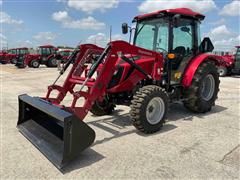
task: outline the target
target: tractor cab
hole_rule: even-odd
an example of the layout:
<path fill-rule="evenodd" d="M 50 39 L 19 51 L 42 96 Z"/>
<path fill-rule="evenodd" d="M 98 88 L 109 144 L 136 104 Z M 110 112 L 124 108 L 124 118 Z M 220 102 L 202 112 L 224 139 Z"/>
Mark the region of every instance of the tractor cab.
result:
<path fill-rule="evenodd" d="M 29 51 L 27 47 L 21 47 L 23 48 L 18 48 L 16 49 L 16 53 L 17 55 L 15 59 L 12 59 L 12 63 L 16 65 L 17 63 L 22 62 L 23 62 L 23 61 L 25 57 L 25 55 L 29 54 Z"/>
<path fill-rule="evenodd" d="M 43 46 L 39 46 L 37 50 L 38 52 L 38 54 L 40 54 L 42 58 L 43 61 L 46 61 L 48 57 L 49 56 L 53 54 L 56 54 L 57 49 L 55 49 L 57 48 L 51 45 L 45 45 Z"/>
<path fill-rule="evenodd" d="M 17 49 L 10 49 L 9 51 L 8 49 L 8 54 L 17 54 Z"/>
<path fill-rule="evenodd" d="M 18 48 L 17 51 L 17 55 L 23 56 L 27 54 L 29 54 L 29 52 L 28 48 L 24 47 L 22 48 Z"/>
<path fill-rule="evenodd" d="M 174 9 L 162 10 L 155 12 L 147 14 L 136 16 L 133 20 L 136 24 L 135 32 L 133 40 L 134 45 L 142 48 L 158 52 L 162 54 L 164 59 L 164 70 L 166 78 L 170 81 L 174 83 L 178 83 L 182 80 L 181 76 L 184 72 L 185 68 L 189 61 L 199 53 L 209 52 L 213 50 L 213 46 L 209 38 L 205 38 L 201 43 L 200 37 L 200 33 L 199 28 L 201 22 L 205 16 L 201 14 L 192 11 L 192 10 L 184 8 Z M 127 34 L 129 26 L 125 23 L 122 26 L 123 34 Z"/>

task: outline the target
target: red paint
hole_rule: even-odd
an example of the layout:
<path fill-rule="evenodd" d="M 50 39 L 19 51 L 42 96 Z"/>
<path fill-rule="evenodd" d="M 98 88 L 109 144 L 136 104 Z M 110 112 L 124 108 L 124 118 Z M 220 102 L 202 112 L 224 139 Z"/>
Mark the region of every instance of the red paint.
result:
<path fill-rule="evenodd" d="M 161 10 L 146 14 L 136 16 L 134 19 L 136 21 L 137 21 L 147 18 L 156 16 L 162 13 L 165 14 L 179 14 L 192 17 L 202 20 L 206 17 L 205 16 L 197 12 L 192 11 L 191 9 L 185 8 L 175 8 L 177 9 L 173 9 Z"/>
<path fill-rule="evenodd" d="M 97 100 L 101 101 L 106 93 L 116 93 L 124 91 L 131 91 L 135 85 L 136 86 L 138 82 L 147 78 L 139 72 L 134 70 L 130 76 L 125 80 L 126 75 L 127 76 L 130 65 L 122 61 L 118 56 L 119 54 L 123 54 L 127 56 L 135 56 L 136 54 L 140 57 L 138 60 L 134 61 L 145 70 L 154 79 L 161 80 L 161 74 L 159 74 L 157 68 L 159 67 L 163 67 L 163 59 L 162 55 L 156 52 L 137 47 L 126 42 L 122 41 L 115 41 L 110 43 L 111 49 L 108 54 L 107 54 L 103 65 L 100 66 L 97 70 L 98 74 L 97 78 L 91 78 L 86 85 L 87 87 L 87 91 L 77 91 L 79 88 L 73 89 L 77 85 L 82 85 L 86 77 L 86 71 L 88 71 L 88 67 L 84 65 L 84 62 L 88 61 L 87 57 L 92 53 L 101 54 L 104 49 L 99 47 L 95 45 L 89 44 L 81 45 L 80 48 L 81 50 L 77 57 L 76 61 L 73 65 L 62 87 L 56 85 L 48 87 L 48 91 L 45 99 L 49 101 L 58 106 L 62 106 L 60 104 L 68 92 L 73 95 L 73 100 L 71 106 L 66 108 L 70 110 L 76 114 L 80 119 L 84 119 L 87 113 L 91 108 L 92 104 Z M 107 88 L 112 78 L 114 73 L 118 68 L 120 66 L 125 69 L 118 84 L 112 88 L 109 89 Z M 85 100 L 83 107 L 76 107 L 77 100 L 82 96 Z M 57 90 L 59 92 L 57 98 L 51 98 L 50 95 L 53 90 Z M 155 67 L 154 64 L 159 64 Z"/>
<path fill-rule="evenodd" d="M 216 65 L 220 66 L 219 65 L 223 62 L 223 60 L 220 56 L 204 53 L 205 54 L 201 54 L 193 58 L 186 68 L 182 82 L 183 87 L 185 87 L 186 88 L 190 86 L 195 73 L 199 66 L 202 62 L 207 60 L 214 61 Z"/>

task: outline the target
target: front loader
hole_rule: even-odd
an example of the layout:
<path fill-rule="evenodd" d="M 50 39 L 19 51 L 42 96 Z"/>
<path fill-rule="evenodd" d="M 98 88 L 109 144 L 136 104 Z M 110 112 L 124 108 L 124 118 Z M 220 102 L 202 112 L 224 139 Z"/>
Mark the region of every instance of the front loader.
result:
<path fill-rule="evenodd" d="M 115 41 L 108 43 L 107 47 L 104 49 L 92 44 L 83 44 L 74 50 L 55 82 L 48 87 L 48 91 L 45 97 L 31 97 L 25 94 L 19 96 L 19 117 L 17 125 L 19 131 L 35 145 L 57 168 L 61 168 L 66 165 L 94 142 L 95 136 L 94 130 L 85 123 L 83 121 L 89 111 L 97 116 L 111 114 L 114 110 L 115 106 L 120 104 L 130 106 L 130 115 L 133 125 L 140 131 L 144 133 L 153 133 L 159 131 L 164 124 L 167 113 L 169 103 L 181 101 L 186 108 L 197 113 L 204 113 L 210 111 L 215 102 L 219 89 L 219 77 L 216 66 L 219 62 L 218 57 L 208 53 L 213 50 L 213 46 L 209 38 L 204 38 L 203 42 L 199 42 L 199 25 L 205 16 L 189 9 L 181 8 L 179 9 L 173 9 L 163 10 L 144 15 L 136 16 L 133 21 L 136 22 L 136 27 L 133 44 L 122 41 Z M 71 69 L 62 87 L 56 84 L 59 78 L 71 65 Z M 70 106 L 65 105 L 62 103 L 67 94 L 71 94 L 73 99 Z M 128 32 L 129 26 L 125 22 L 122 26 L 123 34 Z M 94 62 L 89 69 L 85 62 Z M 55 97 L 51 96 L 53 91 L 57 91 L 58 95 Z M 83 105 L 79 105 L 79 99 L 84 99 Z M 97 61 L 91 61 L 96 58 L 97 56 Z"/>

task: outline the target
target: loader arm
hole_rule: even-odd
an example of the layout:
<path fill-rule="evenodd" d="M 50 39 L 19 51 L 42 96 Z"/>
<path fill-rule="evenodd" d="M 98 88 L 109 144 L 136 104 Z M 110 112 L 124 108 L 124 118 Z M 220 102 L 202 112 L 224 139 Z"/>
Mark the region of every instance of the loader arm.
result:
<path fill-rule="evenodd" d="M 121 58 L 131 65 L 134 62 L 128 62 L 124 55 L 129 54 L 137 54 L 140 56 L 148 56 L 153 57 L 159 63 L 155 63 L 152 74 L 144 74 L 145 73 L 141 68 L 136 66 L 135 68 L 141 72 L 146 76 L 145 78 L 152 78 L 158 80 L 161 78 L 161 74 L 153 71 L 159 71 L 162 66 L 162 55 L 156 52 L 148 50 L 135 46 L 123 41 L 115 41 L 110 43 L 109 43 L 105 50 L 94 45 L 86 44 L 80 46 L 80 52 L 77 57 L 77 59 L 69 73 L 67 78 L 62 86 L 55 85 L 53 86 L 49 86 L 47 95 L 45 99 L 46 100 L 58 106 L 62 107 L 64 106 L 59 105 L 69 91 L 73 95 L 73 99 L 72 103 L 70 107 L 63 107 L 72 112 L 82 120 L 87 114 L 96 100 L 102 101 L 106 93 L 108 84 L 112 78 L 114 73 L 116 69 L 116 63 L 120 56 Z M 95 64 L 94 63 L 89 70 L 85 64 L 89 55 L 93 53 L 101 53 L 100 57 Z M 76 104 L 80 97 L 84 97 L 85 101 L 83 107 L 77 107 Z M 51 90 L 55 90 L 59 91 L 57 98 L 50 98 Z M 97 69 L 100 64 L 104 64 L 103 65 L 96 78 L 91 78 Z M 88 87 L 86 91 L 82 91 L 82 87 L 74 91 L 76 85 Z"/>

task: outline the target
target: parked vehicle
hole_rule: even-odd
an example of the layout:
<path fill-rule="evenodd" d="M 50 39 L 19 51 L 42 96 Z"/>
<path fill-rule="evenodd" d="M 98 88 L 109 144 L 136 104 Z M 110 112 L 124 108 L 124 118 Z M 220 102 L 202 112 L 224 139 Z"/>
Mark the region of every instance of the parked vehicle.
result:
<path fill-rule="evenodd" d="M 29 54 L 25 56 L 24 57 L 23 59 L 19 59 L 16 64 L 17 67 L 20 68 L 24 68 L 28 66 L 33 68 L 37 68 L 42 64 L 46 65 L 48 67 L 57 67 L 57 62 L 55 58 L 54 59 L 54 54 L 56 54 L 57 48 L 51 45 L 42 45 L 44 46 L 39 46 L 37 49 L 37 53 L 35 54 Z"/>
<path fill-rule="evenodd" d="M 216 68 L 219 64 L 219 57 L 208 53 L 214 48 L 209 38 L 204 38 L 202 42 L 199 42 L 199 25 L 205 16 L 201 14 L 185 8 L 179 8 L 156 11 L 152 13 L 136 16 L 133 20 L 136 24 L 136 29 L 133 44 L 123 41 L 110 41 L 105 49 L 91 44 L 82 44 L 72 53 L 56 81 L 48 87 L 48 91 L 45 97 L 32 97 L 25 94 L 19 96 L 19 116 L 17 127 L 21 133 L 35 145 L 57 168 L 61 168 L 66 165 L 78 155 L 82 151 L 88 147 L 94 142 L 95 136 L 94 130 L 83 121 L 89 111 L 95 115 L 99 116 L 110 114 L 114 111 L 116 105 L 126 105 L 131 107 L 130 114 L 133 125 L 140 131 L 144 133 L 153 133 L 159 131 L 164 124 L 170 102 L 182 101 L 185 107 L 190 110 L 199 113 L 204 113 L 210 111 L 215 103 L 219 89 L 219 75 Z M 62 86 L 56 84 L 57 80 L 66 70 L 73 61 L 74 63 Z M 71 95 L 73 100 L 70 106 L 65 105 L 62 103 L 66 95 Z M 98 57 L 97 61 L 89 67 L 85 63 L 94 57 Z M 128 33 L 129 26 L 125 23 L 121 26 L 124 34 Z M 77 103 L 80 97 L 85 101 L 81 106 Z M 52 91 L 57 91 L 59 95 L 52 97 L 51 95 Z"/>
<path fill-rule="evenodd" d="M 240 46 L 236 46 L 236 52 L 234 54 L 230 55 L 226 55 L 222 56 L 223 62 L 218 68 L 219 75 L 222 77 L 229 75 L 236 74 L 240 75 Z"/>

